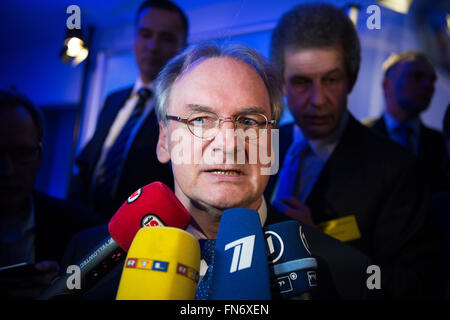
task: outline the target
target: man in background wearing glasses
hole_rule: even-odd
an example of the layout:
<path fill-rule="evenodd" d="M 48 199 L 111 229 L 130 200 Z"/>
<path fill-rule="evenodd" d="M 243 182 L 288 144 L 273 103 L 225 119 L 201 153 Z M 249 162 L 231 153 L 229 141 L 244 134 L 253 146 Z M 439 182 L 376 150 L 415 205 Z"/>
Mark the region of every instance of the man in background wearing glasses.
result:
<path fill-rule="evenodd" d="M 38 295 L 50 282 L 56 275 L 66 246 L 72 235 L 81 230 L 98 224 L 94 213 L 76 204 L 50 197 L 33 189 L 36 175 L 41 165 L 43 148 L 42 139 L 44 133 L 43 122 L 39 111 L 30 101 L 14 92 L 0 91 L 0 268 L 21 263 L 27 263 L 32 265 L 28 270 L 23 269 L 19 274 L 18 267 L 13 275 L 11 271 L 0 270 L 0 298 L 32 298 Z"/>

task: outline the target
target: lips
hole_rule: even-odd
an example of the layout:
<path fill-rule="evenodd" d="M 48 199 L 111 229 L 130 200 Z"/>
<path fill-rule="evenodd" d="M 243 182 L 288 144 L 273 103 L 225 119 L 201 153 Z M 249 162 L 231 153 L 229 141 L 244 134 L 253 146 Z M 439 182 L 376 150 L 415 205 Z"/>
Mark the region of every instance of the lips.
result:
<path fill-rule="evenodd" d="M 235 176 L 239 175 L 239 176 L 244 174 L 243 171 L 238 168 L 232 167 L 220 167 L 216 168 L 209 168 L 202 171 L 218 175 L 231 176 Z"/>
<path fill-rule="evenodd" d="M 241 173 L 241 172 L 234 170 L 228 170 L 226 171 L 222 170 L 213 170 L 209 171 L 206 172 L 208 172 L 216 174 L 229 175 L 240 175 Z"/>
<path fill-rule="evenodd" d="M 312 124 L 318 124 L 318 125 L 327 123 L 329 121 L 330 117 L 329 115 L 307 115 L 309 116 L 304 116 L 304 119 L 308 122 Z"/>

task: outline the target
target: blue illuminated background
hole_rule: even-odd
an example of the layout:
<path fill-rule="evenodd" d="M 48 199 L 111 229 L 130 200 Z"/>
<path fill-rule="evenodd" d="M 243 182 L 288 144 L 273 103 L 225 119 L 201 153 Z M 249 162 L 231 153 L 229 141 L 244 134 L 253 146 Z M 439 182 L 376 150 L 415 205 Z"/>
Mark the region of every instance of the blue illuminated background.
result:
<path fill-rule="evenodd" d="M 44 140 L 44 161 L 38 177 L 36 188 L 58 197 L 65 197 L 71 169 L 72 151 L 81 149 L 95 129 L 97 115 L 106 95 L 113 90 L 131 85 L 136 80 L 137 72 L 132 52 L 133 22 L 134 14 L 141 1 L 135 0 L 102 0 L 98 1 L 78 0 L 44 1 L 9 0 L 0 2 L 0 17 L 2 46 L 0 64 L 0 87 L 14 87 L 29 97 L 43 110 L 46 120 L 46 132 Z M 218 39 L 222 41 L 237 41 L 248 44 L 267 56 L 271 31 L 282 13 L 302 1 L 282 0 L 175 0 L 186 12 L 190 21 L 189 42 L 195 42 L 210 39 Z M 381 29 L 370 30 L 365 26 L 368 15 L 365 9 L 375 1 L 342 1 L 331 1 L 342 9 L 350 4 L 358 4 L 360 8 L 357 27 L 362 46 L 362 63 L 358 81 L 349 99 L 349 109 L 357 118 L 362 119 L 379 115 L 384 107 L 381 86 L 381 65 L 390 53 L 411 49 L 422 49 L 421 44 L 408 16 L 381 6 Z M 85 99 L 80 117 L 81 123 L 79 139 L 74 143 L 73 132 L 82 93 L 82 85 L 86 62 L 74 67 L 61 61 L 59 57 L 64 38 L 65 23 L 68 16 L 65 9 L 74 3 L 81 8 L 82 26 L 85 33 L 88 25 L 95 27 L 89 59 L 89 67 L 86 71 L 86 84 Z M 432 104 L 422 117 L 425 124 L 438 129 L 442 129 L 442 118 L 450 96 L 450 76 L 438 68 L 438 79 Z M 288 112 L 283 115 L 283 122 L 292 121 Z"/>

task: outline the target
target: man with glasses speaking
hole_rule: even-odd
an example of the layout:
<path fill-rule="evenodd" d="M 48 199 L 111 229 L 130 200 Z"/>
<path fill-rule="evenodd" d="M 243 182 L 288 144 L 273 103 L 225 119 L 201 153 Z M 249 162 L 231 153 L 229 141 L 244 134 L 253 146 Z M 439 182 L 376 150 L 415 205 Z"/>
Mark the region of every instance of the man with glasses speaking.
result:
<path fill-rule="evenodd" d="M 267 207 L 262 193 L 269 179 L 271 161 L 260 161 L 260 155 L 271 160 L 271 132 L 280 117 L 281 105 L 281 92 L 278 80 L 264 61 L 256 52 L 244 47 L 230 47 L 222 50 L 214 46 L 202 46 L 190 48 L 169 63 L 158 76 L 156 87 L 157 98 L 156 111 L 160 126 L 160 134 L 157 146 L 158 160 L 164 163 L 171 161 L 174 176 L 175 194 L 194 218 L 189 230 L 200 238 L 215 238 L 223 211 L 230 208 L 248 208 L 259 212 L 261 223 L 266 223 L 267 215 Z"/>

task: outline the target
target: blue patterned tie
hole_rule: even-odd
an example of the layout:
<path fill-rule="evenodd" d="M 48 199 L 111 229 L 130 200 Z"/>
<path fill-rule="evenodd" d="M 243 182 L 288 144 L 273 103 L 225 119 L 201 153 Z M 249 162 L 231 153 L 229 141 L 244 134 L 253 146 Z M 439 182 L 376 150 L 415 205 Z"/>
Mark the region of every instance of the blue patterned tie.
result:
<path fill-rule="evenodd" d="M 281 169 L 279 175 L 277 182 L 276 188 L 273 196 L 271 200 L 272 205 L 280 212 L 285 212 L 286 209 L 284 204 L 281 202 L 281 198 L 286 200 L 294 196 L 298 179 L 301 162 L 304 154 L 309 146 L 305 139 L 300 139 L 302 140 L 297 140 L 292 143 L 286 155 Z"/>
<path fill-rule="evenodd" d="M 279 176 L 276 189 L 271 201 L 273 206 L 280 212 L 283 213 L 286 211 L 286 206 L 280 201 L 283 199 L 287 200 L 292 197 L 297 197 L 300 201 L 305 202 L 307 197 L 312 189 L 319 175 L 324 164 L 324 162 L 318 157 L 305 139 L 301 139 L 301 140 L 294 142 L 289 149 L 284 161 Z"/>
<path fill-rule="evenodd" d="M 98 178 L 94 193 L 94 199 L 97 208 L 97 204 L 107 203 L 110 198 L 120 167 L 122 159 L 125 155 L 125 150 L 131 133 L 135 127 L 143 112 L 145 104 L 152 94 L 150 90 L 146 88 L 141 88 L 138 92 L 139 98 L 128 120 L 108 152 L 105 160 L 103 164 L 103 174 Z"/>
<path fill-rule="evenodd" d="M 208 265 L 207 271 L 200 282 L 197 288 L 196 295 L 196 300 L 205 300 L 209 298 L 211 289 L 213 271 L 214 259 L 214 251 L 216 239 L 200 239 L 199 241 L 201 249 L 201 253 L 202 257 Z"/>

